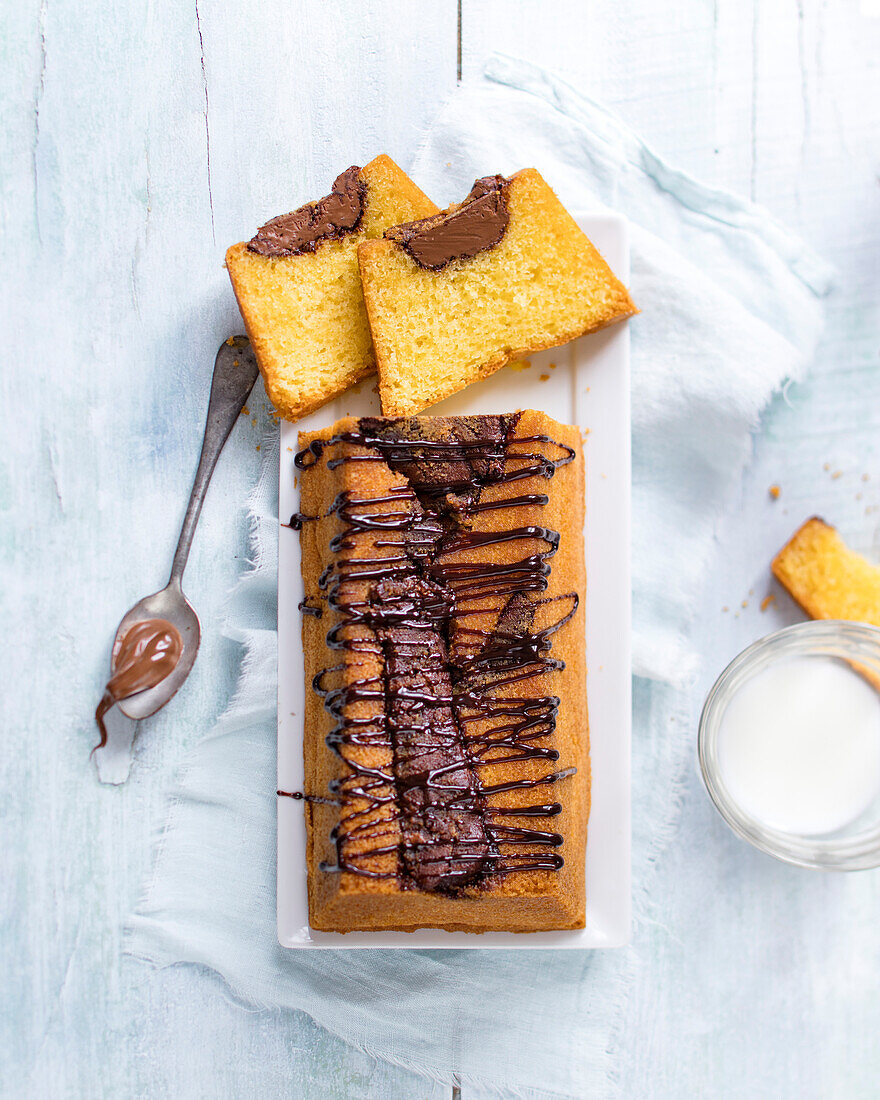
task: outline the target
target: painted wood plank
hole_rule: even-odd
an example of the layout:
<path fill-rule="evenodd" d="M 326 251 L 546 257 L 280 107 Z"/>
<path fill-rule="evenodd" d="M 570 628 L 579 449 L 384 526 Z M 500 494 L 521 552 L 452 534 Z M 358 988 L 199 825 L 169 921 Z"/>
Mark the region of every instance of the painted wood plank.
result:
<path fill-rule="evenodd" d="M 811 0 L 788 4 L 747 4 L 718 0 L 713 5 L 569 4 L 508 6 L 465 2 L 464 73 L 474 79 L 492 48 L 559 67 L 627 120 L 671 163 L 763 203 L 839 267 L 838 290 L 827 302 L 827 331 L 808 378 L 774 401 L 761 426 L 739 506 L 719 532 L 720 552 L 706 596 L 706 668 L 694 692 L 693 729 L 701 698 L 725 663 L 754 638 L 802 617 L 768 573 L 771 557 L 806 516 L 818 512 L 840 526 L 851 543 L 880 562 L 880 368 L 880 264 L 876 152 L 880 128 L 877 67 L 880 19 L 869 17 L 867 6 L 842 8 Z M 876 1040 L 877 1006 L 872 980 L 880 955 L 876 918 L 880 886 L 876 875 L 817 877 L 772 864 L 727 833 L 690 768 L 685 780 L 683 821 L 655 886 L 657 921 L 641 928 L 635 937 L 640 964 L 616 1054 L 622 1096 L 870 1095 L 880 1069 Z M 717 866 L 695 857 L 694 836 L 717 853 Z M 783 487 L 778 502 L 767 494 L 772 483 Z M 632 1056 L 632 1036 L 639 1036 L 639 1053 Z M 767 594 L 777 601 L 762 612 Z"/>
<path fill-rule="evenodd" d="M 107 7 L 57 0 L 36 0 L 4 8 L 0 107 L 7 146 L 0 195 L 4 333 L 8 342 L 2 375 L 4 562 L 13 572 L 2 593 L 3 617 L 24 637 L 5 665 L 4 708 L 12 731 L 2 744 L 3 812 L 16 840 L 3 848 L 5 989 L 16 1010 L 0 1021 L 3 1079 L 20 1083 L 13 1095 L 308 1095 L 312 1082 L 322 1095 L 425 1095 L 423 1083 L 390 1067 L 375 1067 L 300 1016 L 243 1015 L 195 971 L 153 976 L 121 957 L 120 929 L 147 871 L 153 828 L 164 817 L 164 792 L 188 745 L 203 735 L 229 698 L 238 661 L 236 647 L 218 635 L 226 594 L 247 551 L 240 507 L 258 472 L 260 435 L 270 424 L 265 402 L 256 396 L 220 461 L 185 578 L 187 591 L 202 616 L 204 648 L 181 697 L 143 730 L 132 780 L 121 790 L 98 789 L 87 755 L 95 736 L 91 720 L 116 621 L 135 597 L 163 583 L 195 464 L 213 355 L 221 339 L 241 326 L 221 261 L 225 247 L 271 216 L 322 192 L 340 168 L 385 150 L 406 164 L 439 95 L 455 85 L 456 19 L 451 3 L 423 12 L 404 2 L 327 3 L 134 0 Z"/>
<path fill-rule="evenodd" d="M 614 109 L 641 134 L 648 134 L 658 152 L 703 177 L 713 157 L 711 141 L 713 97 L 713 43 L 716 31 L 712 7 L 704 3 L 651 4 L 646 2 L 621 4 L 603 0 L 557 0 L 552 5 L 529 0 L 513 6 L 501 0 L 464 0 L 462 22 L 464 78 L 478 78 L 487 56 L 495 50 L 551 68 L 588 94 Z"/>

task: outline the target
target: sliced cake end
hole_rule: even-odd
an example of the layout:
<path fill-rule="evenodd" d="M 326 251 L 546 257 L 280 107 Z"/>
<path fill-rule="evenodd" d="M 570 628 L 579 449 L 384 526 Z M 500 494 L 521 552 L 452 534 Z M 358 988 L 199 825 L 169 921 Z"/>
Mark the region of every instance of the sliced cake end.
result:
<path fill-rule="evenodd" d="M 362 284 L 376 353 L 383 414 L 391 416 L 411 415 L 492 374 L 509 361 L 538 350 L 556 346 L 637 313 L 629 293 L 538 172 L 528 168 L 509 178 L 495 176 L 477 180 L 466 201 L 432 217 L 386 230 L 384 239 L 364 242 L 358 249 Z"/>
<path fill-rule="evenodd" d="M 245 325 L 258 359 L 268 395 L 281 416 L 293 421 L 305 416 L 375 370 L 375 361 L 358 272 L 357 248 L 360 243 L 380 236 L 390 225 L 435 213 L 437 208 L 390 158 L 381 154 L 363 168 L 353 166 L 339 176 L 328 196 L 267 222 L 249 242 L 236 243 L 226 252 L 226 265 Z"/>

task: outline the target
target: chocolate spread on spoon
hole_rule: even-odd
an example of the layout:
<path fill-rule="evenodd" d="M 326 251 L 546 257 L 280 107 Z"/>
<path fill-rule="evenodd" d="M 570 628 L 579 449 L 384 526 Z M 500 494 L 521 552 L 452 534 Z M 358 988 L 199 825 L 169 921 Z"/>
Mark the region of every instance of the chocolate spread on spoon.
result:
<path fill-rule="evenodd" d="M 155 686 L 167 677 L 175 668 L 182 652 L 183 644 L 180 634 L 174 625 L 164 619 L 151 619 L 135 623 L 124 635 L 112 662 L 112 673 L 95 714 L 101 737 L 98 749 L 107 743 L 107 732 L 103 717 L 116 703 Z"/>
<path fill-rule="evenodd" d="M 248 250 L 269 257 L 289 256 L 314 251 L 324 241 L 338 239 L 356 230 L 362 218 L 367 187 L 360 177 L 361 167 L 351 166 L 336 179 L 329 195 L 316 202 L 308 203 L 293 212 L 273 218 L 260 228 L 248 245 Z"/>
<path fill-rule="evenodd" d="M 509 223 L 507 195 L 510 180 L 498 175 L 477 179 L 465 201 L 447 212 L 387 229 L 384 236 L 400 244 L 422 268 L 438 271 L 454 260 L 469 259 L 497 245 L 503 237 Z"/>

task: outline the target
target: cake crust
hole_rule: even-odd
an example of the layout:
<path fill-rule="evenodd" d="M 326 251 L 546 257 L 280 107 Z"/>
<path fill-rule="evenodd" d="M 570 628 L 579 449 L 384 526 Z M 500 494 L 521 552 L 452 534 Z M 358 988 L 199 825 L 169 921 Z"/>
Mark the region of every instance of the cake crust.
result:
<path fill-rule="evenodd" d="M 363 687 L 389 677 L 389 646 L 376 643 L 382 627 L 339 611 L 370 599 L 372 581 L 358 578 L 381 562 L 399 558 L 404 537 L 386 529 L 377 537 L 362 526 L 388 521 L 389 509 L 412 497 L 413 476 L 403 463 L 383 461 L 375 446 L 364 445 L 364 422 L 350 417 L 318 433 L 300 433 L 300 447 L 324 454 L 300 474 L 302 516 L 301 539 L 305 605 L 321 613 L 303 615 L 306 692 L 304 743 L 309 909 L 312 928 L 331 931 L 434 928 L 463 931 L 529 931 L 583 927 L 585 915 L 585 852 L 590 783 L 584 640 L 583 458 L 579 431 L 533 411 L 515 415 L 507 451 L 527 453 L 537 437 L 550 437 L 552 455 L 569 448 L 574 459 L 554 470 L 504 483 L 485 476 L 478 509 L 468 513 L 466 547 L 443 554 L 441 573 L 460 578 L 481 575 L 487 562 L 499 563 L 498 597 L 481 595 L 470 616 L 453 617 L 444 639 L 429 642 L 420 661 L 429 667 L 428 651 L 447 646 L 448 660 L 461 666 L 476 633 L 498 638 L 538 636 L 554 617 L 566 619 L 552 635 L 552 658 L 565 664 L 505 685 L 504 696 L 512 714 L 524 700 L 560 698 L 554 729 L 518 733 L 525 751 L 488 752 L 472 766 L 480 778 L 480 797 L 502 856 L 477 847 L 457 805 L 458 848 L 438 847 L 436 838 L 421 846 L 422 876 L 418 883 L 401 871 L 402 863 L 418 854 L 402 802 L 411 781 L 402 782 L 399 739 L 392 745 L 386 728 L 396 720 L 387 698 Z M 527 528 L 557 530 L 559 540 L 547 581 L 531 627 L 519 625 L 502 577 L 519 575 L 535 544 L 499 538 L 505 531 Z M 471 742 L 489 736 L 494 721 L 472 714 L 466 731 Z M 534 836 L 560 835 L 563 866 L 551 868 L 550 848 Z M 341 714 L 359 733 L 340 748 L 338 734 Z M 351 508 L 339 505 L 356 500 L 362 533 L 352 537 Z M 569 618 L 559 612 L 572 591 L 580 597 Z M 398 664 L 396 675 L 411 686 L 414 668 Z M 445 763 L 444 775 L 462 776 L 465 763 Z M 338 693 L 329 702 L 311 689 L 316 676 L 320 688 Z M 514 873 L 502 873 L 515 858 L 530 865 Z M 484 860 L 486 875 L 469 874 L 475 859 Z M 486 667 L 496 679 L 509 656 Z M 433 808 L 433 818 L 449 817 L 448 804 Z M 424 417 L 416 431 L 441 431 Z M 403 640 L 423 643 L 427 635 L 410 632 Z M 529 808 L 527 816 L 505 816 L 501 811 Z M 335 628 L 338 645 L 328 650 L 327 633 Z M 370 431 L 380 433 L 388 422 L 372 420 Z M 559 806 L 552 815 L 536 816 L 537 809 Z M 340 584 L 326 584 L 335 569 Z M 458 601 L 468 596 L 457 581 Z M 554 773 L 562 773 L 556 781 L 539 782 Z"/>

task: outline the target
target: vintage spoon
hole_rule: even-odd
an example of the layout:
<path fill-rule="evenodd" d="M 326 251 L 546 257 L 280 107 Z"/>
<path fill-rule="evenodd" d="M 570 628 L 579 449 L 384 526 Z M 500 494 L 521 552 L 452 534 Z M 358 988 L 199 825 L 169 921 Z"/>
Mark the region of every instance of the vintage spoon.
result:
<path fill-rule="evenodd" d="M 159 619 L 171 623 L 179 633 L 182 641 L 182 651 L 172 671 L 155 686 L 118 701 L 118 708 L 131 719 L 142 719 L 155 713 L 168 702 L 183 684 L 194 664 L 200 643 L 200 623 L 195 611 L 183 594 L 181 581 L 205 495 L 219 455 L 251 391 L 259 373 L 254 353 L 247 336 L 234 336 L 222 344 L 216 357 L 202 449 L 189 502 L 175 553 L 168 585 L 160 591 L 142 599 L 129 610 L 119 624 L 111 656 L 111 669 L 115 666 L 124 638 L 136 623 Z"/>

